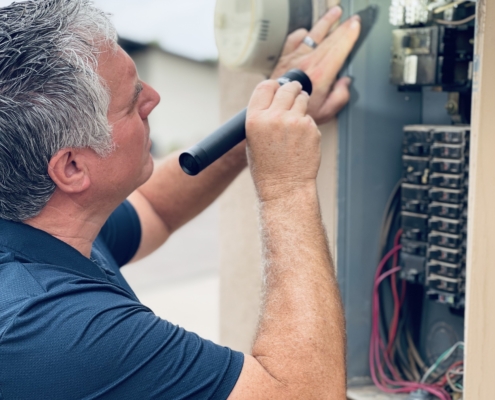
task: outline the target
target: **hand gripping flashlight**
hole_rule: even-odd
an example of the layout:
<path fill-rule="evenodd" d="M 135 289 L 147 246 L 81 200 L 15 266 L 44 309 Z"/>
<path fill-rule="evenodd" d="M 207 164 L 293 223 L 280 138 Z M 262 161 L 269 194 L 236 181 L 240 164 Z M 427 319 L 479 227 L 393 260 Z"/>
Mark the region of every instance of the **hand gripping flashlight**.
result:
<path fill-rule="evenodd" d="M 245 109 L 221 126 L 221 127 L 197 144 L 180 155 L 179 160 L 181 166 L 184 171 L 191 176 L 195 176 L 246 138 L 246 132 L 245 128 L 247 109 Z M 312 91 L 312 84 L 310 79 L 302 70 L 292 69 L 276 81 L 281 85 L 294 81 L 300 82 L 306 92 L 311 95 Z"/>

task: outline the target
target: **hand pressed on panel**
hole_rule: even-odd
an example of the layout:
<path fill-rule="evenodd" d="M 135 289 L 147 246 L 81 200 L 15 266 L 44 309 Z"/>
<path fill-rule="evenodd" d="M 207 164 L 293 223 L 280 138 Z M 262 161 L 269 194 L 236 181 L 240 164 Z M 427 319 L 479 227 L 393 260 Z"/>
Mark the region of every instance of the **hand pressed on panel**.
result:
<path fill-rule="evenodd" d="M 297 30 L 288 37 L 281 57 L 272 75 L 274 79 L 279 77 L 292 68 L 298 68 L 306 72 L 313 82 L 313 92 L 309 104 L 308 112 L 318 124 L 327 122 L 334 117 L 349 101 L 349 86 L 352 80 L 346 76 L 336 81 L 337 75 L 358 39 L 360 31 L 360 20 L 358 16 L 354 16 L 345 22 L 329 35 L 328 34 L 338 21 L 342 13 L 341 8 L 337 6 L 331 9 L 313 28 L 309 33 L 304 29 Z M 317 44 L 315 50 L 303 41 L 307 35 Z"/>

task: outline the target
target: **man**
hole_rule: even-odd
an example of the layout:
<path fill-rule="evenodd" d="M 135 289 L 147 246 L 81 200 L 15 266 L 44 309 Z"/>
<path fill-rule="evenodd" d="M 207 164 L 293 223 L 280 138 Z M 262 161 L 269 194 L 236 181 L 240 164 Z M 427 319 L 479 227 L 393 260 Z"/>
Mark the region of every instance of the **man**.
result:
<path fill-rule="evenodd" d="M 265 283 L 263 309 L 251 356 L 215 345 L 162 320 L 140 303 L 119 271 L 119 266 L 146 256 L 160 246 L 168 236 L 207 207 L 246 166 L 246 143 L 238 146 L 195 179 L 182 173 L 175 154 L 153 172 L 147 117 L 159 102 L 159 95 L 138 77 L 133 61 L 115 43 L 115 32 L 105 16 L 87 0 L 41 0 L 15 4 L 0 11 L 0 399 L 73 399 L 86 398 L 145 399 L 152 398 L 175 399 L 273 399 L 345 398 L 344 322 L 333 267 L 319 211 L 315 182 L 319 164 L 319 132 L 315 123 L 330 119 L 349 101 L 348 78 L 333 82 L 359 34 L 359 18 L 351 18 L 327 38 L 328 32 L 342 14 L 339 7 L 332 9 L 310 33 L 300 30 L 290 36 L 274 76 L 296 67 L 306 70 L 316 86 L 311 101 L 298 82 L 280 87 L 274 80 L 258 85 L 249 104 L 247 123 L 247 158 L 258 194 L 264 250 Z M 319 45 L 316 50 L 302 42 L 307 34 Z"/>

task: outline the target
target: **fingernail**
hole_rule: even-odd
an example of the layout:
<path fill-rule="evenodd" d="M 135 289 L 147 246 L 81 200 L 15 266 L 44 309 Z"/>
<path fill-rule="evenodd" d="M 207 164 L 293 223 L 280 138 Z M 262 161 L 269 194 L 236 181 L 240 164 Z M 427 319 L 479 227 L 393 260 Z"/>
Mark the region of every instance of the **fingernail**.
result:
<path fill-rule="evenodd" d="M 346 76 L 347 77 L 344 77 L 345 82 L 349 87 L 353 82 L 354 78 L 350 76 Z"/>
<path fill-rule="evenodd" d="M 340 15 L 342 13 L 342 9 L 339 5 L 332 7 L 329 12 L 330 15 L 335 16 Z"/>
<path fill-rule="evenodd" d="M 360 27 L 361 19 L 362 18 L 358 15 L 355 15 L 351 17 L 351 28 L 356 29 L 356 28 Z"/>

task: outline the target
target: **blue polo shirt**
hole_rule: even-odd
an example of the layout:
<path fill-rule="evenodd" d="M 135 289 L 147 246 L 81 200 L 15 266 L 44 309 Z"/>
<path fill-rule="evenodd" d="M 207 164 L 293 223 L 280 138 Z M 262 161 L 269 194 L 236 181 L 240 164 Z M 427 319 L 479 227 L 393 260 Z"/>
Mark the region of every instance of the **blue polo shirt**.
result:
<path fill-rule="evenodd" d="M 44 232 L 23 224 L 0 220 L 0 400 L 34 399 L 39 400 L 100 399 L 226 399 L 235 385 L 242 369 L 244 359 L 242 354 L 217 345 L 160 318 L 140 302 L 118 269 L 130 260 L 138 249 L 141 234 L 138 216 L 130 204 L 126 202 L 113 213 L 94 244 L 90 260 L 71 247 Z"/>

